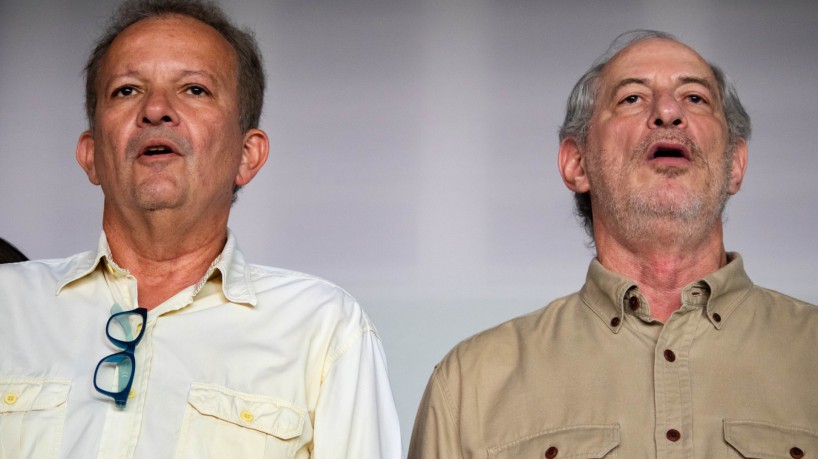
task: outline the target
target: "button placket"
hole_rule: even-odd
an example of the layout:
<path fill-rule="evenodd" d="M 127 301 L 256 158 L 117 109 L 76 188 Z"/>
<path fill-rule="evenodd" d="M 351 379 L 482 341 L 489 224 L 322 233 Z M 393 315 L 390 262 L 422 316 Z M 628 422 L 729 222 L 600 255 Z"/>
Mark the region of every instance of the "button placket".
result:
<path fill-rule="evenodd" d="M 655 432 L 659 456 L 667 455 L 688 454 L 692 444 L 689 438 L 684 433 L 692 430 L 692 390 L 689 364 L 687 358 L 698 326 L 702 321 L 701 307 L 683 304 L 682 308 L 674 314 L 664 325 L 657 341 L 654 356 L 654 391 L 656 411 L 656 428 Z"/>
<path fill-rule="evenodd" d="M 121 452 L 128 457 L 132 456 L 137 444 L 134 439 L 138 438 L 141 427 L 140 421 L 145 408 L 145 401 L 152 364 L 153 333 L 157 319 L 149 316 L 147 321 L 144 325 L 144 334 L 134 353 L 136 361 L 136 370 L 133 383 L 125 409 L 119 408 L 110 403 L 103 428 L 100 444 L 100 451 L 110 452 L 114 451 Z"/>

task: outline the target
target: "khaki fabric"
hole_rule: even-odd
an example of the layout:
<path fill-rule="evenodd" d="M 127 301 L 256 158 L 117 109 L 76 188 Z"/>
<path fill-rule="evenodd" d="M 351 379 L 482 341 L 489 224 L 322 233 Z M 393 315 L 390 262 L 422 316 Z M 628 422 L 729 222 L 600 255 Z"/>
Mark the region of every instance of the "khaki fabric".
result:
<path fill-rule="evenodd" d="M 579 292 L 557 300 L 541 310 L 510 321 L 459 343 L 434 370 L 419 408 L 408 458 L 769 458 L 818 457 L 818 307 L 751 284 L 739 255 L 731 252 L 727 266 L 682 290 L 682 307 L 663 324 L 650 318 L 650 307 L 634 282 L 605 269 L 596 259 L 591 263 L 585 284 Z"/>

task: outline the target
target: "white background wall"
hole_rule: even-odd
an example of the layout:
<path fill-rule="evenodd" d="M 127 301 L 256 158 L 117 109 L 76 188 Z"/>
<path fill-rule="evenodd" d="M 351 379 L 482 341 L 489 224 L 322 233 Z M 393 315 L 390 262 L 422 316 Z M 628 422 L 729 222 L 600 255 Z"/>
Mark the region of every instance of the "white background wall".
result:
<path fill-rule="evenodd" d="M 262 124 L 273 143 L 267 168 L 241 194 L 230 221 L 251 261 L 309 272 L 339 283 L 359 299 L 378 326 L 388 355 L 392 382 L 406 441 L 423 388 L 434 364 L 458 341 L 493 324 L 538 308 L 580 287 L 591 253 L 584 245 L 585 235 L 572 217 L 571 198 L 556 170 L 557 133 L 568 93 L 578 77 L 619 32 L 634 28 L 656 28 L 674 33 L 731 74 L 755 125 L 744 189 L 727 205 L 726 248 L 743 252 L 749 273 L 757 283 L 818 304 L 818 216 L 816 212 L 818 153 L 815 140 L 818 115 L 818 3 L 810 1 L 541 1 L 529 0 L 413 1 L 259 1 L 225 2 L 224 7 L 238 22 L 255 30 L 266 60 L 269 87 Z M 61 257 L 94 247 L 101 221 L 101 191 L 89 184 L 73 158 L 76 139 L 84 127 L 81 68 L 91 45 L 114 6 L 109 0 L 0 1 L 0 234 L 33 258 Z"/>

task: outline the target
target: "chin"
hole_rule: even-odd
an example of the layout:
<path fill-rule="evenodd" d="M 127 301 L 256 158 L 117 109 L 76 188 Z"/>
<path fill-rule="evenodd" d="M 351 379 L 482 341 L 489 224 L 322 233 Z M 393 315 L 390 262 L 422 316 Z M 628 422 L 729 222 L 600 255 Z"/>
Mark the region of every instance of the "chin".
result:
<path fill-rule="evenodd" d="M 135 197 L 136 202 L 138 207 L 143 210 L 152 211 L 175 208 L 179 207 L 184 200 L 183 194 L 176 189 L 167 189 L 167 187 L 161 187 L 158 189 L 156 188 L 140 190 Z"/>

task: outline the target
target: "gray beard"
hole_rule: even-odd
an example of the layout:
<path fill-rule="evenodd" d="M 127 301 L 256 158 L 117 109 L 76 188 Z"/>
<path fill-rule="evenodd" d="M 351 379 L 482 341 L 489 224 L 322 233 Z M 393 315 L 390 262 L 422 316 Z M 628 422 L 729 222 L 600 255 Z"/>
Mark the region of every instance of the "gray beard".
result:
<path fill-rule="evenodd" d="M 720 175 L 709 176 L 706 188 L 680 199 L 670 199 L 652 191 L 636 190 L 618 201 L 610 191 L 614 185 L 603 180 L 601 193 L 592 194 L 592 200 L 607 215 L 606 224 L 626 245 L 643 244 L 648 240 L 660 245 L 696 244 L 708 236 L 716 224 L 720 222 L 729 195 L 728 191 L 734 147 L 729 146 L 721 165 Z M 700 151 L 693 155 L 701 162 L 701 167 L 705 170 L 712 170 L 705 156 Z M 684 170 L 671 168 L 658 171 L 672 177 L 686 173 Z M 602 157 L 598 151 L 597 158 Z"/>

